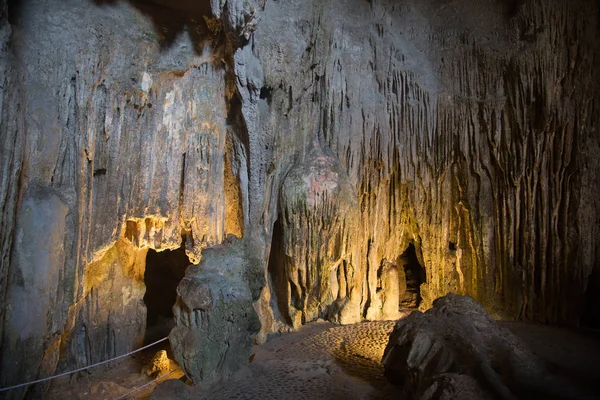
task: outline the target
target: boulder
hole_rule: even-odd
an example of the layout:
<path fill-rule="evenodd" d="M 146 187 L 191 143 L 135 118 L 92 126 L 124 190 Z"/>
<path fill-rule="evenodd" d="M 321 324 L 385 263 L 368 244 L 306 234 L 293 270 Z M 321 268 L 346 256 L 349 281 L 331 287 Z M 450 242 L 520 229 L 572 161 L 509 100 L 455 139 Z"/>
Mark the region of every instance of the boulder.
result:
<path fill-rule="evenodd" d="M 483 307 L 469 297 L 449 294 L 434 301 L 431 309 L 423 313 L 416 311 L 397 323 L 391 335 L 382 360 L 387 378 L 391 383 L 402 384 L 405 398 L 428 400 L 453 399 L 485 399 L 548 398 L 557 399 L 586 397 L 569 383 L 550 375 L 542 361 L 518 338 L 509 331 L 499 326 Z"/>
<path fill-rule="evenodd" d="M 151 400 L 168 400 L 172 399 L 185 400 L 191 400 L 192 396 L 186 384 L 178 379 L 168 379 L 157 385 L 152 393 L 149 398 Z"/>
<path fill-rule="evenodd" d="M 145 365 L 142 372 L 147 375 L 153 378 L 156 378 L 165 374 L 169 372 L 170 368 L 170 361 L 165 350 L 159 350 L 152 358 L 147 365 Z"/>
<path fill-rule="evenodd" d="M 204 250 L 200 264 L 187 268 L 185 276 L 177 288 L 178 298 L 173 308 L 176 325 L 172 330 L 169 337 L 175 358 L 186 374 L 196 384 L 202 383 L 208 384 L 224 380 L 241 371 L 247 366 L 253 344 L 253 339 L 260 329 L 260 324 L 252 303 L 258 298 L 260 282 L 249 282 L 265 278 L 253 272 L 260 266 L 253 262 L 253 257 L 248 256 L 242 240 L 233 239 L 223 245 Z"/>

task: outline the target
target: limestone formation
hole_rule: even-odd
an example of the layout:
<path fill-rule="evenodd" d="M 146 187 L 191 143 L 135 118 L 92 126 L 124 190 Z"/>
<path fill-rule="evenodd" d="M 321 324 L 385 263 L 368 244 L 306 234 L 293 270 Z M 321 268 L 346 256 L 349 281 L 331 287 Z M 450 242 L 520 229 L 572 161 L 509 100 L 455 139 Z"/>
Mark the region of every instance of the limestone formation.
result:
<path fill-rule="evenodd" d="M 599 323 L 600 231 L 600 168 L 599 6 L 596 0 L 331 0 L 197 0 L 0 0 L 0 387 L 84 366 L 133 350 L 143 343 L 146 325 L 144 272 L 147 252 L 183 248 L 194 265 L 181 285 L 175 341 L 188 373 L 201 381 L 222 371 L 197 361 L 196 349 L 176 339 L 185 335 L 193 346 L 213 336 L 187 317 L 216 313 L 215 326 L 235 327 L 222 318 L 239 299 L 239 332 L 230 344 L 245 355 L 256 326 L 249 314 L 260 318 L 259 343 L 270 333 L 289 330 L 321 317 L 337 323 L 396 318 L 407 308 L 427 309 L 435 298 L 451 292 L 470 295 L 498 317 L 570 324 Z M 232 254 L 234 277 L 221 272 L 227 263 L 208 262 L 210 275 L 198 266 L 232 234 L 241 240 Z M 45 385 L 11 392 L 15 398 L 43 393 Z M 405 254 L 414 250 L 413 268 L 405 268 Z M 212 355 L 225 354 L 219 340 Z M 234 302 L 221 295 L 240 293 Z"/>
<path fill-rule="evenodd" d="M 254 338 L 260 329 L 260 323 L 251 303 L 258 298 L 252 296 L 248 273 L 257 265 L 249 265 L 251 258 L 246 254 L 243 242 L 235 240 L 218 247 L 204 250 L 200 265 L 189 267 L 178 287 L 178 298 L 174 310 L 176 326 L 170 333 L 169 338 L 176 360 L 191 380 L 196 383 L 210 384 L 230 377 L 241 370 L 247 365 Z"/>
<path fill-rule="evenodd" d="M 598 191 L 597 163 L 598 143 L 598 72 L 597 3 L 590 1 L 565 2 L 555 1 L 498 2 L 356 1 L 312 2 L 281 1 L 267 4 L 254 35 L 251 54 L 261 66 L 263 86 L 257 99 L 252 87 L 239 88 L 250 100 L 241 107 L 251 136 L 273 151 L 272 156 L 262 154 L 266 171 L 266 203 L 261 221 L 270 216 L 275 246 L 280 212 L 274 200 L 296 162 L 288 149 L 305 154 L 316 137 L 320 147 L 330 150 L 354 188 L 359 227 L 348 239 L 354 274 L 344 285 L 360 288 L 360 318 L 383 318 L 386 275 L 412 242 L 426 277 L 420 288 L 421 306 L 425 310 L 435 298 L 450 292 L 468 294 L 489 307 L 495 316 L 573 323 L 582 315 L 589 273 L 597 267 Z M 266 294 L 272 304 L 286 302 L 287 292 L 279 294 L 275 281 Z M 281 270 L 288 261 L 273 252 Z M 306 216 L 317 220 L 320 210 Z M 331 254 L 332 263 L 339 254 Z"/>
<path fill-rule="evenodd" d="M 161 350 L 157 352 L 143 369 L 142 372 L 151 377 L 156 378 L 170 372 L 170 361 L 165 350 Z"/>
<path fill-rule="evenodd" d="M 279 196 L 278 232 L 274 232 L 269 272 L 278 301 L 277 308 L 283 319 L 296 328 L 305 323 L 324 317 L 344 323 L 360 321 L 360 286 L 354 284 L 356 254 L 352 254 L 354 246 L 353 235 L 357 228 L 356 198 L 348 178 L 335 157 L 321 149 L 317 141 L 303 154 L 288 173 L 283 183 Z"/>
<path fill-rule="evenodd" d="M 592 398 L 591 394 L 584 392 L 559 378 L 551 376 L 544 364 L 523 342 L 508 330 L 500 327 L 485 310 L 482 306 L 469 297 L 450 294 L 434 301 L 433 307 L 424 313 L 417 311 L 397 323 L 391 335 L 382 360 L 388 380 L 402 386 L 403 395 L 408 399 L 436 400 L 443 399 L 494 399 L 541 398 L 563 399 L 580 398 Z"/>

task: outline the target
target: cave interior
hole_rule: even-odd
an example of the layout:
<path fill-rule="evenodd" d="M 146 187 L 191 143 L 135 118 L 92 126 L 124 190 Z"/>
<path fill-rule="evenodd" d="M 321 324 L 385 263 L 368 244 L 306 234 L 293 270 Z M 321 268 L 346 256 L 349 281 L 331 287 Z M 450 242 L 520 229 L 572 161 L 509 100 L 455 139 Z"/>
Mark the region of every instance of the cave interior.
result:
<path fill-rule="evenodd" d="M 301 398 L 504 399 L 600 399 L 600 80 L 600 3 L 596 0 L 328 0 L 0 0 L 0 399 L 126 398 L 145 399 Z M 67 371 L 89 371 L 71 378 Z"/>
<path fill-rule="evenodd" d="M 172 309 L 175 304 L 177 296 L 177 286 L 185 275 L 185 270 L 191 263 L 185 252 L 185 248 L 181 247 L 177 249 L 158 252 L 152 249 L 148 250 L 144 274 L 144 282 L 146 289 L 143 299 L 147 309 L 146 324 L 146 330 L 144 344 L 148 344 L 168 335 L 174 324 L 173 313 Z"/>

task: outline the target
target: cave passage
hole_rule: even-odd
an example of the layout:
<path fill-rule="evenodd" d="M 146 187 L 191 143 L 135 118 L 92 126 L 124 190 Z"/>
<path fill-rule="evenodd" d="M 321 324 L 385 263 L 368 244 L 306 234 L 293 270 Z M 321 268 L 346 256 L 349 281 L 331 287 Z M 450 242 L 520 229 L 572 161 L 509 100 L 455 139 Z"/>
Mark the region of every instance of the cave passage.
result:
<path fill-rule="evenodd" d="M 585 294 L 585 303 L 584 312 L 581 321 L 581 325 L 589 328 L 598 329 L 600 328 L 600 268 L 595 267 L 588 279 L 587 288 Z"/>
<path fill-rule="evenodd" d="M 289 311 L 288 296 L 291 296 L 290 291 L 290 286 L 285 271 L 285 256 L 283 238 L 283 226 L 279 218 L 274 224 L 272 237 L 272 241 L 268 265 L 268 270 L 273 296 L 272 294 L 271 306 L 277 316 L 281 317 L 284 322 L 290 325 L 292 324 L 289 315 Z"/>
<path fill-rule="evenodd" d="M 399 304 L 401 309 L 412 308 L 417 308 L 421 302 L 420 287 L 421 284 L 426 282 L 426 274 L 425 270 L 418 260 L 416 249 L 413 243 L 410 243 L 408 247 L 398 259 L 398 265 L 404 269 L 406 280 L 406 291 L 404 294 L 400 293 L 400 299 Z M 401 281 L 401 287 L 403 286 Z"/>
<path fill-rule="evenodd" d="M 175 250 L 166 250 L 159 252 L 152 249 L 148 250 L 146 258 L 146 265 L 144 277 L 144 281 L 146 286 L 146 292 L 144 296 L 144 302 L 147 308 L 147 322 L 145 338 L 145 344 L 147 344 L 167 336 L 174 325 L 172 308 L 175 303 L 177 296 L 176 290 L 179 283 L 185 274 L 185 270 L 191 263 L 185 252 L 185 248 L 181 247 Z"/>

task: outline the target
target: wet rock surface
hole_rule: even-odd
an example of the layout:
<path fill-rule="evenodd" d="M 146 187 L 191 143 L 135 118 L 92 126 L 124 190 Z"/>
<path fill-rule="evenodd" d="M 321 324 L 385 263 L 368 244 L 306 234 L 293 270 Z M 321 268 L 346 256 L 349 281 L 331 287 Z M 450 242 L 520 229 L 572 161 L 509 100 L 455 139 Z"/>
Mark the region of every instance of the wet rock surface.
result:
<path fill-rule="evenodd" d="M 576 382 L 551 374 L 545 361 L 536 354 L 517 336 L 494 321 L 484 308 L 469 297 L 450 294 L 434 301 L 433 308 L 423 313 L 417 311 L 397 323 L 391 335 L 382 360 L 388 380 L 400 386 L 405 398 L 414 399 L 492 399 L 497 398 L 510 399 L 548 398 L 553 399 L 593 399 L 599 394 L 580 386 Z"/>

